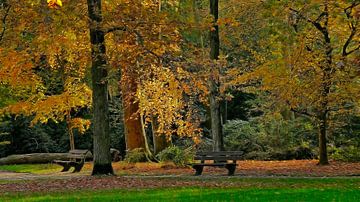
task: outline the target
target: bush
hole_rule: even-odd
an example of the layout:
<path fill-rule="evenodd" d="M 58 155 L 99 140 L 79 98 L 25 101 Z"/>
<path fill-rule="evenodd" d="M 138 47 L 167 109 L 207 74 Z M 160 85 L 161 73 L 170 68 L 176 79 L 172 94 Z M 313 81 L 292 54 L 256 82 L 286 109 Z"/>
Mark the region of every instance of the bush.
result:
<path fill-rule="evenodd" d="M 125 161 L 129 163 L 145 162 L 149 160 L 148 159 L 146 153 L 143 149 L 144 148 L 137 148 L 135 149 L 134 149 L 130 151 L 128 151 L 125 157 Z"/>
<path fill-rule="evenodd" d="M 335 147 L 334 152 L 331 156 L 332 159 L 341 161 L 352 162 L 359 162 L 360 160 L 360 148 L 350 145 L 352 146 L 336 148 Z"/>
<path fill-rule="evenodd" d="M 280 160 L 303 159 L 312 159 L 316 156 L 313 151 L 316 146 L 314 139 L 316 140 L 316 134 L 311 126 L 304 120 L 300 119 L 286 120 L 281 117 L 273 118 L 275 117 L 258 117 L 248 121 L 238 120 L 229 120 L 224 126 L 224 141 L 225 149 L 231 151 L 244 151 L 244 159 L 261 160 Z"/>
<path fill-rule="evenodd" d="M 194 152 L 191 146 L 185 149 L 175 146 L 170 146 L 159 153 L 157 156 L 158 159 L 163 162 L 173 162 L 176 166 L 183 167 L 192 162 L 194 156 Z"/>
<path fill-rule="evenodd" d="M 263 152 L 265 149 L 262 144 L 264 139 L 264 133 L 258 124 L 255 124 L 251 122 L 239 120 L 232 120 L 227 122 L 224 126 L 224 142 L 226 150 L 237 151 L 242 151 L 246 153 L 252 152 Z"/>

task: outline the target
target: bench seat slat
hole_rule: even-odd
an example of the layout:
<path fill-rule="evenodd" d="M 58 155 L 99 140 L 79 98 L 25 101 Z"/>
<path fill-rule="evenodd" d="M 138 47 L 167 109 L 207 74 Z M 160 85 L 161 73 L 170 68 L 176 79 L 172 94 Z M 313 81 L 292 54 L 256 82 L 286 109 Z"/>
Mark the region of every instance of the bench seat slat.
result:
<path fill-rule="evenodd" d="M 235 163 L 195 163 L 191 165 L 194 166 L 218 166 L 233 165 L 238 165 Z"/>
<path fill-rule="evenodd" d="M 232 155 L 241 155 L 245 154 L 241 151 L 218 151 L 216 152 L 213 151 L 209 152 L 196 152 L 196 155 L 209 156 L 207 155 L 216 156 Z"/>
<path fill-rule="evenodd" d="M 68 157 L 69 158 L 78 159 L 82 159 L 86 157 L 83 155 L 79 155 L 75 154 L 77 155 L 73 154 L 69 154 Z"/>
<path fill-rule="evenodd" d="M 200 157 L 196 156 L 195 155 L 194 160 L 225 160 L 223 161 L 228 160 L 239 160 L 243 158 L 242 156 L 238 156 L 226 157 L 220 157 L 222 156 L 218 157 L 206 156 L 202 156 Z"/>

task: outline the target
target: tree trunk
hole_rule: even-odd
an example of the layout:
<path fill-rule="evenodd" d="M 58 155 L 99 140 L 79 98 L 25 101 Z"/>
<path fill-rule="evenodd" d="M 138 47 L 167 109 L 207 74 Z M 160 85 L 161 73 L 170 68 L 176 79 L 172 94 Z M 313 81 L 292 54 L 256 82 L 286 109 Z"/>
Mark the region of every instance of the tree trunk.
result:
<path fill-rule="evenodd" d="M 210 93 L 210 103 L 211 125 L 211 131 L 214 143 L 213 146 L 213 151 L 219 151 L 223 150 L 223 139 L 222 130 L 220 104 L 220 77 L 219 79 L 220 72 L 218 67 L 214 66 L 211 70 L 211 73 L 209 81 Z M 218 0 L 210 0 L 210 13 L 214 19 L 213 23 L 213 27 L 211 28 L 210 35 L 210 59 L 215 60 L 219 59 L 220 45 L 219 32 L 219 28 L 216 24 L 218 19 Z"/>
<path fill-rule="evenodd" d="M 109 126 L 108 91 L 108 86 L 107 75 L 108 77 L 107 65 L 105 41 L 105 33 L 101 29 L 102 20 L 101 5 L 101 0 L 87 0 L 88 8 L 88 14 L 90 22 L 90 31 L 92 66 L 91 68 L 93 93 L 92 97 L 93 101 L 93 126 L 94 138 L 93 136 L 94 144 L 94 165 L 92 175 L 114 174 L 111 162 L 110 145 Z"/>
<path fill-rule="evenodd" d="M 23 164 L 35 164 L 50 163 L 55 160 L 69 160 L 69 154 L 67 153 L 33 153 L 31 154 L 27 154 L 11 155 L 0 159 L 0 165 Z M 86 159 L 92 159 L 92 155 L 89 151 L 86 156 Z"/>
<path fill-rule="evenodd" d="M 67 128 L 69 135 L 70 146 L 70 150 L 74 150 L 75 149 L 75 145 L 74 134 L 72 128 L 70 124 L 71 124 L 71 118 L 70 111 L 68 111 L 66 116 L 66 120 Z"/>
<path fill-rule="evenodd" d="M 122 90 L 124 114 L 125 139 L 126 143 L 126 150 L 130 151 L 137 148 L 141 148 L 146 149 L 146 143 L 142 128 L 141 119 L 139 112 L 139 103 L 135 99 L 135 94 L 137 90 L 137 84 L 136 80 L 137 76 L 136 73 L 132 72 L 133 70 L 123 68 L 122 75 L 123 75 L 122 82 Z"/>
<path fill-rule="evenodd" d="M 325 113 L 323 113 L 320 118 L 319 131 L 319 160 L 318 164 L 321 165 L 325 165 L 329 164 L 328 160 L 327 149 L 327 114 Z"/>
<path fill-rule="evenodd" d="M 163 150 L 170 146 L 170 144 L 171 142 L 167 140 L 166 136 L 163 134 L 159 134 L 157 133 L 158 123 L 156 118 L 154 117 L 153 117 L 151 126 L 152 126 L 153 139 L 154 147 L 154 153 L 155 155 L 159 153 Z"/>
<path fill-rule="evenodd" d="M 324 165 L 329 164 L 328 160 L 327 151 L 327 132 L 329 105 L 329 96 L 332 83 L 332 75 L 334 71 L 332 65 L 333 61 L 332 60 L 333 48 L 331 44 L 330 32 L 328 28 L 329 20 L 329 2 L 324 0 L 324 10 L 322 14 L 324 18 L 324 22 L 323 25 L 317 22 L 313 24 L 320 32 L 323 36 L 325 47 L 324 52 L 325 56 L 325 60 L 322 66 L 322 76 L 320 94 L 320 107 L 319 114 L 317 118 L 319 122 L 319 165 Z"/>

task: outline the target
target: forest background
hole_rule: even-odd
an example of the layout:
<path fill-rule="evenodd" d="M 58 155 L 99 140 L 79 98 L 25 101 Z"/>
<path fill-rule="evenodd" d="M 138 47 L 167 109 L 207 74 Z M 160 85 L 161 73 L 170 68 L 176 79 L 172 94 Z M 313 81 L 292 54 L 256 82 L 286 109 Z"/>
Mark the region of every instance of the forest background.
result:
<path fill-rule="evenodd" d="M 106 43 L 106 53 L 98 55 L 106 61 L 103 69 L 97 73 L 92 72 L 91 35 L 94 25 L 90 23 L 101 18 L 89 18 L 89 1 L 32 1 L 0 0 L 0 106 L 1 110 L 0 157 L 16 154 L 40 152 L 67 152 L 70 148 L 93 149 L 93 112 L 92 103 L 94 75 L 104 74 L 97 84 L 107 85 L 106 96 L 109 102 L 109 144 L 129 159 L 141 160 L 161 158 L 161 153 L 174 153 L 188 149 L 213 150 L 212 121 L 209 97 L 219 104 L 223 150 L 245 151 L 245 159 L 276 160 L 320 158 L 320 163 L 326 164 L 329 157 L 336 160 L 355 161 L 360 160 L 359 73 L 359 59 L 360 39 L 357 25 L 360 17 L 360 2 L 345 0 L 336 1 L 328 0 L 297 1 L 219 0 L 218 19 L 209 11 L 211 1 L 189 0 L 108 0 L 102 2 L 102 14 L 100 30 Z M 218 30 L 220 55 L 213 57 L 214 43 L 212 38 Z"/>

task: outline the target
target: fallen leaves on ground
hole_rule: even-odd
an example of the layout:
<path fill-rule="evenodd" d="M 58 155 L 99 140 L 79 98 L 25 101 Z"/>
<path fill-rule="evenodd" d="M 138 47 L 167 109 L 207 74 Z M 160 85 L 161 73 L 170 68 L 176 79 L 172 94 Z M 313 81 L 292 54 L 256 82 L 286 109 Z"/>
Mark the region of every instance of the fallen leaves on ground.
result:
<path fill-rule="evenodd" d="M 234 177 L 226 177 L 227 170 L 223 168 L 206 167 L 203 172 L 203 176 L 193 177 L 194 172 L 192 168 L 178 168 L 174 165 L 169 163 L 163 163 L 159 164 L 153 163 L 143 163 L 129 164 L 122 162 L 112 164 L 115 172 L 122 176 L 93 177 L 89 176 L 92 165 L 88 162 L 82 172 L 64 179 L 55 179 L 59 175 L 48 176 L 47 180 L 41 179 L 26 179 L 22 182 L 9 182 L 0 184 L 0 193 L 23 192 L 45 192 L 71 190 L 86 189 L 111 189 L 120 188 L 124 189 L 139 188 L 183 187 L 188 186 L 211 187 L 216 187 L 251 186 L 247 182 L 231 181 Z M 239 180 L 244 176 L 257 177 L 287 176 L 306 177 L 323 177 L 346 176 L 360 176 L 360 163 L 331 162 L 330 165 L 322 166 L 318 166 L 316 160 L 295 160 L 291 161 L 239 161 L 235 176 Z"/>
<path fill-rule="evenodd" d="M 272 175 L 281 176 L 325 177 L 340 176 L 360 176 L 360 163 L 352 163 L 331 161 L 329 165 L 321 166 L 317 165 L 318 160 L 290 160 L 288 161 L 237 161 L 238 167 L 237 165 L 236 175 L 253 176 L 274 176 Z M 114 163 L 113 168 L 117 174 L 126 175 L 190 175 L 194 173 L 194 170 L 188 167 L 186 168 L 178 168 L 174 165 L 170 163 L 161 164 L 157 163 L 139 163 L 129 164 L 121 162 L 119 163 Z M 227 173 L 227 170 L 223 168 L 205 167 L 202 175 L 223 175 Z M 91 169 L 91 165 L 86 165 L 87 169 Z"/>

